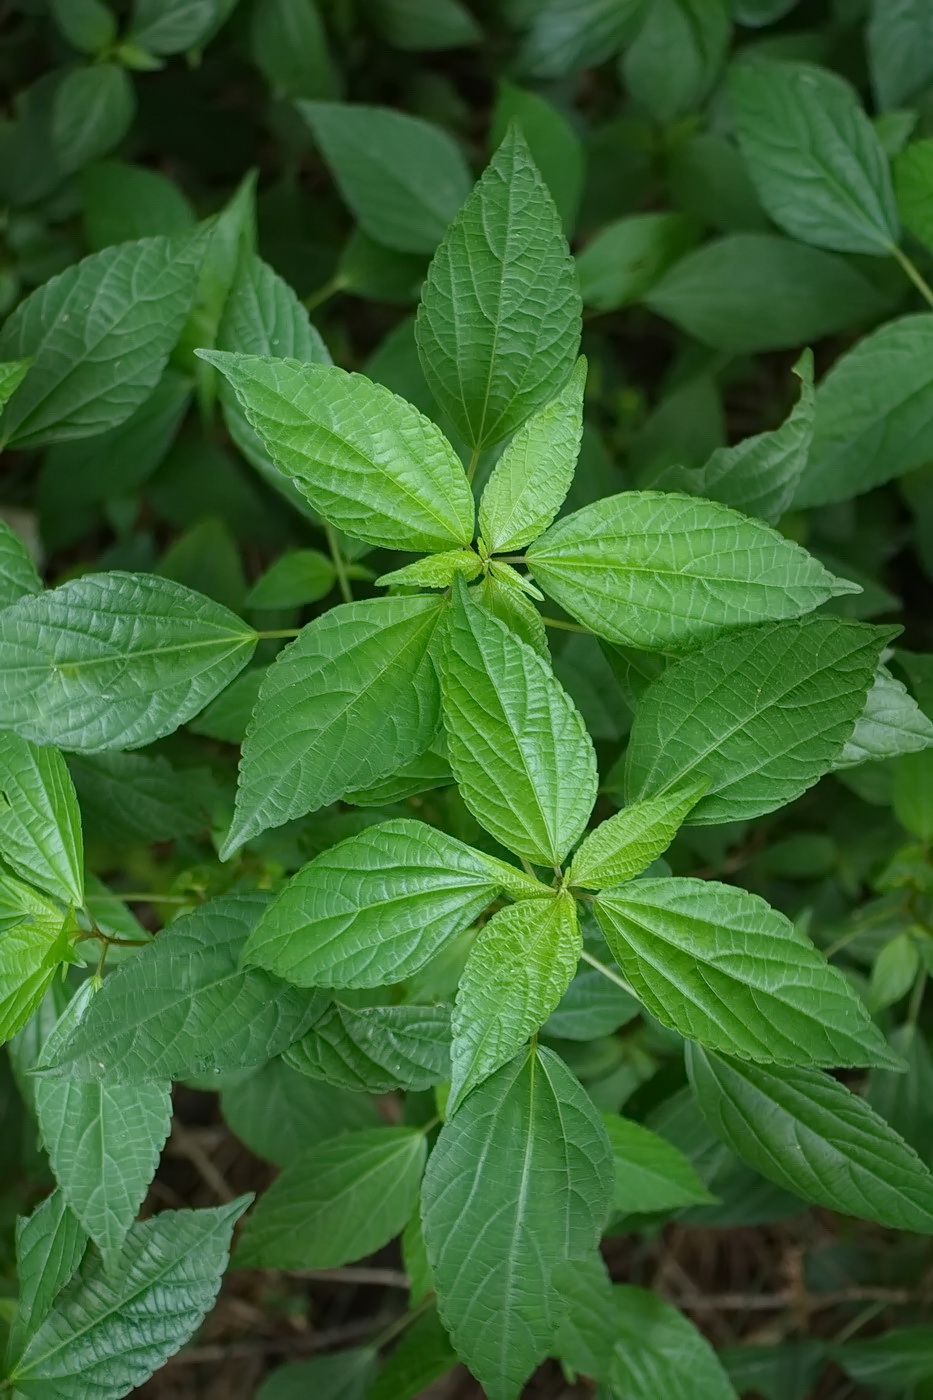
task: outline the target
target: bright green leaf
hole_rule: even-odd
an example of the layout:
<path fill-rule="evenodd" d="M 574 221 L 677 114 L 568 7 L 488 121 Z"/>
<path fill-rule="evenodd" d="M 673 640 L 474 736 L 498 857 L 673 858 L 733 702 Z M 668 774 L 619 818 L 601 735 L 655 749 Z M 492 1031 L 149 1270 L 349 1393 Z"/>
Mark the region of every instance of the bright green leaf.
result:
<path fill-rule="evenodd" d="M 579 344 L 581 307 L 573 263 L 554 203 L 517 127 L 513 125 L 437 252 L 429 270 L 415 329 L 423 371 L 435 397 L 465 439 L 477 449 L 501 441 L 560 390 L 573 368 Z"/>
<path fill-rule="evenodd" d="M 900 681 L 893 677 L 887 667 L 882 665 L 878 669 L 867 697 L 864 709 L 834 768 L 841 769 L 865 762 L 878 761 L 921 750 L 933 745 L 933 723 L 925 715 Z"/>
<path fill-rule="evenodd" d="M 582 834 L 596 797 L 597 776 L 594 751 L 581 717 L 543 660 L 472 599 L 458 579 L 455 588 L 442 670 L 443 706 L 451 766 L 467 806 L 491 834 L 516 853 L 549 865 L 559 863 Z"/>
<path fill-rule="evenodd" d="M 614 1209 L 627 1215 L 680 1209 L 690 1205 L 707 1203 L 713 1199 L 684 1155 L 663 1137 L 638 1123 L 607 1112 L 603 1117 L 614 1159 L 615 1177 Z"/>
<path fill-rule="evenodd" d="M 0 731 L 0 854 L 13 869 L 63 901 L 80 906 L 84 898 L 83 847 L 80 815 L 74 788 L 62 755 L 55 748 L 40 748 L 12 733 Z"/>
<path fill-rule="evenodd" d="M 292 550 L 280 556 L 253 586 L 246 598 L 247 607 L 263 609 L 276 609 L 303 606 L 318 601 L 329 593 L 335 585 L 336 575 L 333 562 L 319 551 L 311 549 Z"/>
<path fill-rule="evenodd" d="M 575 854 L 568 875 L 569 884 L 595 889 L 624 882 L 639 874 L 667 849 L 686 816 L 706 790 L 705 780 L 676 788 L 628 806 L 605 821 L 588 834 Z"/>
<path fill-rule="evenodd" d="M 336 607 L 304 628 L 296 641 L 281 653 L 266 674 L 243 746 L 236 814 L 221 853 L 224 858 L 258 833 L 337 800 L 346 792 L 387 777 L 428 747 L 438 727 L 438 686 L 429 652 L 442 611 L 436 596 L 382 598 Z"/>
<path fill-rule="evenodd" d="M 375 581 L 379 586 L 402 585 L 409 587 L 448 587 L 455 576 L 461 576 L 467 581 L 473 580 L 482 570 L 482 561 L 473 550 L 461 549 L 426 556 L 409 565 L 382 575 Z"/>

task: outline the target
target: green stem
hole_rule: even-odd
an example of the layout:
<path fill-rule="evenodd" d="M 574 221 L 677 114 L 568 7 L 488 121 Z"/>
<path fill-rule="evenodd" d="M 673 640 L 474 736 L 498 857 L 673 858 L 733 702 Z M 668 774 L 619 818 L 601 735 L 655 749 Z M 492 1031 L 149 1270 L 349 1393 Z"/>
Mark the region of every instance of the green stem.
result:
<path fill-rule="evenodd" d="M 478 464 L 480 455 L 480 449 L 478 446 L 473 448 L 470 459 L 467 471 L 467 478 L 470 483 L 473 481 Z"/>
<path fill-rule="evenodd" d="M 310 311 L 315 309 L 344 288 L 343 278 L 336 276 L 329 279 L 318 288 L 302 300 L 306 309 Z"/>
<path fill-rule="evenodd" d="M 301 633 L 302 628 L 286 628 L 256 632 L 257 640 L 266 640 L 297 637 Z"/>
<path fill-rule="evenodd" d="M 600 961 L 584 950 L 580 954 L 581 959 L 600 972 L 603 976 L 633 997 L 637 996 L 630 984 Z"/>
<path fill-rule="evenodd" d="M 891 245 L 893 254 L 910 280 L 920 292 L 927 303 L 933 308 L 933 291 L 912 260 L 898 245 Z"/>
<path fill-rule="evenodd" d="M 927 983 L 927 972 L 923 968 L 917 978 L 910 999 L 907 1015 L 907 1024 L 912 1027 L 916 1026 L 918 1020 Z"/>
<path fill-rule="evenodd" d="M 542 615 L 540 620 L 548 627 L 564 630 L 591 636 L 595 634 L 589 628 L 564 620 Z"/>
<path fill-rule="evenodd" d="M 344 602 L 349 603 L 353 601 L 353 595 L 341 549 L 334 529 L 330 523 L 325 522 L 325 533 L 337 577 L 340 592 Z"/>
<path fill-rule="evenodd" d="M 413 1323 L 433 1306 L 434 1300 L 434 1295 L 430 1294 L 415 1307 L 408 1310 L 390 1323 L 380 1332 L 375 1336 L 369 1344 L 373 1350 L 379 1351 Z"/>

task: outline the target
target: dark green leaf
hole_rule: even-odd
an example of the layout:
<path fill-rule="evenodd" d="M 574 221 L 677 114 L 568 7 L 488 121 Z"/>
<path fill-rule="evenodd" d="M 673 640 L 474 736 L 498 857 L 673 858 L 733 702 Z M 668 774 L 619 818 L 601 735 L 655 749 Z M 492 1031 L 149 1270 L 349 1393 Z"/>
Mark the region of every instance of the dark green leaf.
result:
<path fill-rule="evenodd" d="M 290 1046 L 285 1056 L 286 1062 L 302 1074 L 354 1092 L 385 1093 L 395 1089 L 422 1090 L 443 1082 L 450 1077 L 450 1018 L 447 1008 L 432 1006 L 397 1006 L 354 1009 L 336 1001 L 302 1038 Z"/>
<path fill-rule="evenodd" d="M 0 731 L 0 854 L 15 871 L 68 904 L 82 905 L 84 895 L 83 846 L 80 815 L 75 791 L 63 758 L 56 749 L 39 747 L 11 733 Z"/>

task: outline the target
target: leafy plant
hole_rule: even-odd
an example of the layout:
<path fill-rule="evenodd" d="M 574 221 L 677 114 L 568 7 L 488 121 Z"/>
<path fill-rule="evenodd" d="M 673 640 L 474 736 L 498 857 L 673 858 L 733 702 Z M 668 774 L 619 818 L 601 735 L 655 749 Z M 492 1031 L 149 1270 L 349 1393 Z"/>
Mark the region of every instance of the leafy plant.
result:
<path fill-rule="evenodd" d="M 14 6 L 9 67 L 19 96 L 0 133 L 3 228 L 0 436 L 6 455 L 0 574 L 0 1087 L 10 1128 L 0 1159 L 5 1394 L 32 1400 L 120 1400 L 195 1336 L 230 1269 L 241 1281 L 273 1269 L 293 1308 L 308 1310 L 299 1280 L 403 1283 L 410 1304 L 356 1333 L 365 1344 L 298 1359 L 246 1378 L 258 1399 L 406 1400 L 463 1362 L 489 1400 L 516 1400 L 539 1367 L 619 1400 L 799 1396 L 843 1371 L 874 1393 L 927 1394 L 933 1350 L 921 1313 L 933 1222 L 927 972 L 933 965 L 932 328 L 933 30 L 923 4 L 826 7 L 792 0 L 561 0 L 493 6 L 377 0 L 355 12 L 313 0 L 53 0 Z M 783 1275 L 749 1305 L 776 1319 L 767 1347 L 745 1329 L 714 1328 L 671 1242 L 708 1226 L 772 1227 L 801 1273 L 792 1298 Z M 192 1092 L 243 1146 L 232 1186 L 184 1119 Z M 150 1190 L 178 1153 L 197 1167 L 215 1205 L 179 1193 Z M 859 1220 L 897 1232 L 886 1261 Z M 476 99 L 468 75 L 499 78 L 495 100 Z M 889 1305 L 893 1325 L 861 1337 Z"/>

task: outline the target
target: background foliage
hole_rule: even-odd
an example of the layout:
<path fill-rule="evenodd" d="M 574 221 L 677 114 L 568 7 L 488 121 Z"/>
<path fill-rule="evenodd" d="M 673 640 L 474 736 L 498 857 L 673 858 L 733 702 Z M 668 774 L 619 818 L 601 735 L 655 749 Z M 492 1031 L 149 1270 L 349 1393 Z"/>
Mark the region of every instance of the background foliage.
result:
<path fill-rule="evenodd" d="M 0 12 L 0 80 L 10 96 L 0 128 L 0 441 L 0 1028 L 0 1265 L 12 1393 L 44 1400 L 125 1395 L 397 1400 L 478 1394 L 458 1355 L 493 1396 L 736 1397 L 933 1396 L 931 1054 L 926 986 L 933 948 L 933 10 L 921 0 L 137 0 L 11 0 Z M 481 498 L 479 555 L 463 461 Z M 233 1229 L 256 1192 L 219 1296 Z M 523 1145 L 533 1192 L 508 1169 Z M 327 708 L 352 674 L 349 709 Z M 510 270 L 492 295 L 491 254 Z M 565 861 L 566 889 L 542 889 Z"/>

